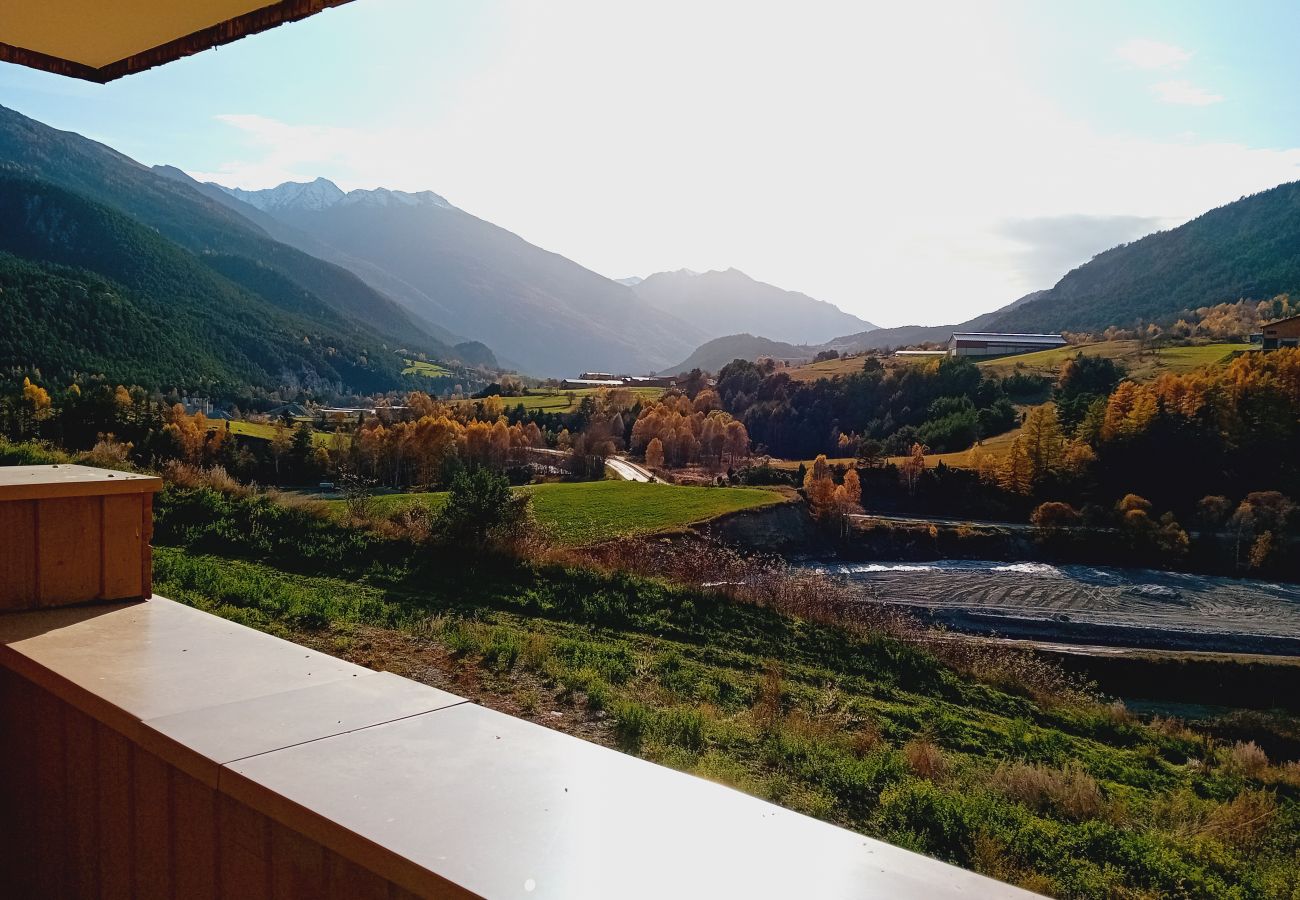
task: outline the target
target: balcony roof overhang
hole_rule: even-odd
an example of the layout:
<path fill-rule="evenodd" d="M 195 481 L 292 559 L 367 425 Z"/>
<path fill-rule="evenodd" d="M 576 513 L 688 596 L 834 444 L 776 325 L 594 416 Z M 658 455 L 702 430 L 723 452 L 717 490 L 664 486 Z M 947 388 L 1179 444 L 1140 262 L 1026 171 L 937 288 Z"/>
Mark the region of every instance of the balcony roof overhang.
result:
<path fill-rule="evenodd" d="M 100 84 L 179 59 L 351 1 L 345 0 L 193 0 L 8 0 L 0 5 L 0 60 Z"/>

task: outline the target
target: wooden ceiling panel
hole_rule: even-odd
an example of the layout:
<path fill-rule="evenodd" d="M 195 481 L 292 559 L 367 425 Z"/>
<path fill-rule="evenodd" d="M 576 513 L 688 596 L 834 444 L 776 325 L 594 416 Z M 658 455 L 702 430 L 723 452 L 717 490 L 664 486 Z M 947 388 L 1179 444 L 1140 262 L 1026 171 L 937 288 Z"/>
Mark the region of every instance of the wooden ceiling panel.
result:
<path fill-rule="evenodd" d="M 102 83 L 214 47 L 337 6 L 351 0 L 283 0 L 269 4 L 262 0 L 43 0 L 5 0 L 0 5 L 0 60 Z"/>

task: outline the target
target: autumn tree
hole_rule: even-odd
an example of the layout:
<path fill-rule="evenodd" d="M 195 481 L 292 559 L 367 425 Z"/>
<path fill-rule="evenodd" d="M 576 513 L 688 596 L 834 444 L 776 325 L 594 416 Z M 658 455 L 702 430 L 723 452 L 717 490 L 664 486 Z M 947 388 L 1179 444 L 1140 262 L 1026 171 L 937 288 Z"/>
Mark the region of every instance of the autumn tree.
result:
<path fill-rule="evenodd" d="M 1038 528 L 1049 530 L 1061 529 L 1078 525 L 1082 519 L 1081 515 L 1074 507 L 1067 503 L 1058 501 L 1049 501 L 1041 504 L 1032 511 L 1030 519 L 1031 524 Z"/>
<path fill-rule="evenodd" d="M 811 469 L 808 470 L 803 483 L 805 498 L 814 517 L 821 521 L 834 512 L 836 488 L 827 458 L 824 454 L 817 456 Z"/>
<path fill-rule="evenodd" d="M 844 476 L 843 483 L 835 487 L 832 497 L 833 508 L 840 525 L 842 534 L 847 535 L 852 515 L 862 513 L 861 498 L 861 486 L 859 477 L 855 469 L 849 469 Z"/>
<path fill-rule="evenodd" d="M 645 451 L 645 461 L 647 466 L 652 469 L 659 469 L 663 468 L 664 462 L 664 451 L 662 442 L 659 437 L 654 437 L 647 445 Z"/>
<path fill-rule="evenodd" d="M 1029 411 L 1016 441 L 1022 443 L 1027 463 L 1027 468 L 1031 485 L 1037 484 L 1050 473 L 1061 467 L 1065 451 L 1065 438 L 1059 422 L 1055 404 L 1048 403 L 1035 407 Z"/>
<path fill-rule="evenodd" d="M 915 495 L 917 488 L 926 468 L 925 457 L 925 448 L 919 443 L 914 443 L 908 456 L 899 468 L 900 479 L 910 495 Z"/>

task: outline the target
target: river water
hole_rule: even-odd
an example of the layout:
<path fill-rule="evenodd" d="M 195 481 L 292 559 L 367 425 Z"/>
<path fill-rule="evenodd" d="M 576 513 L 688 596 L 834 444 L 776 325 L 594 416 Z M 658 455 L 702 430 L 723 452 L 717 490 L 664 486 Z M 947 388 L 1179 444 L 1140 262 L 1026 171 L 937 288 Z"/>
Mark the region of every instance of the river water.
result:
<path fill-rule="evenodd" d="M 1300 654 L 1300 585 L 1140 569 L 966 560 L 927 562 L 882 562 L 809 565 L 810 569 L 847 580 L 867 600 L 910 607 L 957 630 L 1039 640 L 1150 648 Z"/>

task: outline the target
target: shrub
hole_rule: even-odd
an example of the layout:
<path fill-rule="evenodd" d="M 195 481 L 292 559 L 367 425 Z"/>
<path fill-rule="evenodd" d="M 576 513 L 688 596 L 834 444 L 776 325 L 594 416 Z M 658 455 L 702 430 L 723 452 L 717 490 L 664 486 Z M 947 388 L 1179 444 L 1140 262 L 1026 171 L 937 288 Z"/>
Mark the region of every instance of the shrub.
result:
<path fill-rule="evenodd" d="M 460 544 L 479 545 L 491 539 L 506 539 L 521 529 L 527 520 L 529 495 L 511 491 L 509 479 L 484 468 L 480 468 L 469 472 L 461 471 L 452 480 L 448 497 L 437 519 L 438 530 L 446 541 Z"/>
<path fill-rule="evenodd" d="M 1082 520 L 1082 516 L 1074 507 L 1067 503 L 1056 501 L 1048 501 L 1035 508 L 1031 514 L 1030 523 L 1036 527 L 1046 529 L 1070 527 L 1079 524 Z"/>

